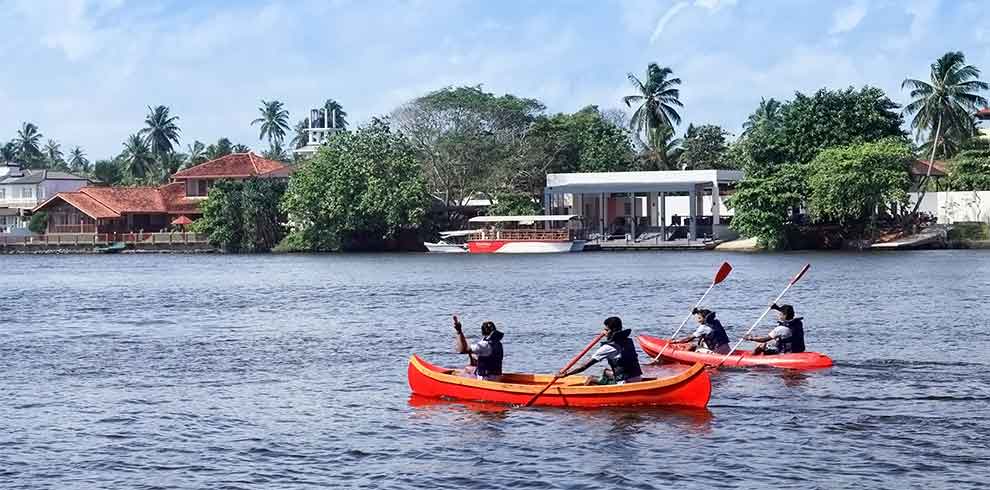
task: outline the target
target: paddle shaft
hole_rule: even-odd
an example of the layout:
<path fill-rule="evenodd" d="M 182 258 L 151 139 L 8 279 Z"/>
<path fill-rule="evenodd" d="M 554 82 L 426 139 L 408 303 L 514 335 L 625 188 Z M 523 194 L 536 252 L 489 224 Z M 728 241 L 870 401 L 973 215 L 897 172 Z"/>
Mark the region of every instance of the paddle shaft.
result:
<path fill-rule="evenodd" d="M 674 340 L 677 335 L 683 328 L 693 315 L 693 310 L 702 304 L 707 295 L 712 291 L 716 284 L 713 282 L 704 294 L 692 308 L 692 312 L 687 315 L 679 326 L 671 336 L 671 340 Z M 670 344 L 669 341 L 660 351 L 654 359 L 654 362 L 659 361 L 662 355 Z"/>
<path fill-rule="evenodd" d="M 735 344 L 716 367 L 720 367 L 734 352 L 745 339 L 759 324 L 765 317 L 776 303 L 782 298 L 793 285 L 797 283 L 799 279 L 803 276 L 810 266 L 810 264 L 804 266 L 797 276 L 794 277 L 784 289 L 776 298 L 771 305 L 766 308 L 760 316 L 740 339 Z"/>
<path fill-rule="evenodd" d="M 568 370 L 582 358 L 604 337 L 605 333 L 603 332 L 596 337 L 576 356 L 561 370 L 565 372 Z M 529 407 L 561 377 L 559 374 L 554 376 L 552 380 L 528 401 L 524 406 Z"/>

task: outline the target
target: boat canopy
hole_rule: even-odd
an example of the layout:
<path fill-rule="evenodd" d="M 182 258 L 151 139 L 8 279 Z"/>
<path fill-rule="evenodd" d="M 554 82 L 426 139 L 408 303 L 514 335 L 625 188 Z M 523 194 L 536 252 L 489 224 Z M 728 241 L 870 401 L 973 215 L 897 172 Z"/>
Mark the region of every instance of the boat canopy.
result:
<path fill-rule="evenodd" d="M 538 222 L 550 222 L 569 221 L 576 218 L 580 218 L 580 215 L 532 215 L 524 216 L 480 216 L 469 219 L 470 223 L 489 223 L 512 222 L 518 222 L 522 224 Z"/>
<path fill-rule="evenodd" d="M 455 231 L 450 231 L 440 232 L 439 235 L 443 238 L 466 236 L 478 233 L 483 230 L 459 230 Z"/>

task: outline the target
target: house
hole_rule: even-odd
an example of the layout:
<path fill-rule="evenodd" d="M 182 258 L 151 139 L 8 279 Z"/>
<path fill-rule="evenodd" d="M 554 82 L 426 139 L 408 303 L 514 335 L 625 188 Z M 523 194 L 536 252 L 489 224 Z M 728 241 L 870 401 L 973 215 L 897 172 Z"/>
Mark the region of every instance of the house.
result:
<path fill-rule="evenodd" d="M 243 180 L 251 178 L 287 178 L 291 173 L 291 168 L 279 162 L 265 159 L 250 152 L 229 155 L 180 171 L 173 175 L 171 184 L 155 187 L 84 187 L 72 192 L 60 192 L 34 208 L 32 212 L 45 211 L 48 215 L 48 233 L 112 233 L 151 232 L 169 229 L 173 222 L 183 217 L 194 219 L 202 214 L 198 206 L 207 196 L 210 187 L 218 180 Z"/>
<path fill-rule="evenodd" d="M 75 191 L 92 183 L 88 178 L 64 172 L 46 169 L 22 169 L 17 163 L 7 162 L 0 165 L 0 233 L 16 232 L 27 228 L 29 211 L 48 198 L 60 192 L 70 192 Z"/>

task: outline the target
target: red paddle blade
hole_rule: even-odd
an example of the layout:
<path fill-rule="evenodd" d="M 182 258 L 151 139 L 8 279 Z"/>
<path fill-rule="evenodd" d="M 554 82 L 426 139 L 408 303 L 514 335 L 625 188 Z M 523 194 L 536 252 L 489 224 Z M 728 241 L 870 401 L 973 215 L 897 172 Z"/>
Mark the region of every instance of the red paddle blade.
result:
<path fill-rule="evenodd" d="M 723 262 L 717 273 L 713 282 L 713 284 L 718 284 L 722 282 L 729 275 L 732 270 L 732 266 L 727 262 Z"/>
<path fill-rule="evenodd" d="M 810 268 L 810 264 L 806 264 L 796 276 L 791 280 L 790 284 L 792 285 L 799 281 L 803 276 L 809 269 Z"/>

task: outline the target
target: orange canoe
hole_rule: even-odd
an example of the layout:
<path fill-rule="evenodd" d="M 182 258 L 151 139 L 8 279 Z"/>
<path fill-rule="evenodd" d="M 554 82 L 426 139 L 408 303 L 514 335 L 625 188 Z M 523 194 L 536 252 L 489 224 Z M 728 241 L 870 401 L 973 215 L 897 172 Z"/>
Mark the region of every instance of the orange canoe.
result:
<path fill-rule="evenodd" d="M 535 401 L 535 405 L 565 407 L 647 406 L 664 405 L 694 407 L 705 407 L 709 401 L 711 389 L 710 377 L 703 365 L 699 363 L 674 376 L 620 385 L 585 385 L 591 379 L 587 376 L 571 376 L 560 379 Z M 553 376 L 529 374 L 504 374 L 499 381 L 489 381 L 459 376 L 456 370 L 434 366 L 413 354 L 408 365 L 408 382 L 413 393 L 425 397 L 522 405 L 552 380 Z"/>
<path fill-rule="evenodd" d="M 715 366 L 721 365 L 725 367 L 750 367 L 763 366 L 788 369 L 806 370 L 827 368 L 833 365 L 832 359 L 825 355 L 815 352 L 808 352 L 789 354 L 765 355 L 753 355 L 752 351 L 738 350 L 722 363 L 724 355 L 708 352 L 695 352 L 688 350 L 690 344 L 669 344 L 668 340 L 645 335 L 639 335 L 638 340 L 643 351 L 653 359 L 663 350 L 663 360 L 688 364 L 699 363 Z"/>

